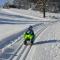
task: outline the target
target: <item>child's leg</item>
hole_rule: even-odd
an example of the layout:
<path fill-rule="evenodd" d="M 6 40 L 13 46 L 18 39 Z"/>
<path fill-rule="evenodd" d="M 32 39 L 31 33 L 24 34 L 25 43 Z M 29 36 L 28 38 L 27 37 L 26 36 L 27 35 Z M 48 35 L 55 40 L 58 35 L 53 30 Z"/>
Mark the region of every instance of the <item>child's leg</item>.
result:
<path fill-rule="evenodd" d="M 24 44 L 27 45 L 27 41 L 25 39 Z"/>

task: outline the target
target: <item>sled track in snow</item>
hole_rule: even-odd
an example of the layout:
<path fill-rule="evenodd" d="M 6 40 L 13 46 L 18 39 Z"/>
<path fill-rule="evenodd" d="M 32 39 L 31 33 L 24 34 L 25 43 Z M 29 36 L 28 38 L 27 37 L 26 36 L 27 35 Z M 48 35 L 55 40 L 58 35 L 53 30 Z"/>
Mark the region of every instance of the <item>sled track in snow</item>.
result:
<path fill-rule="evenodd" d="M 2 57 L 2 60 L 16 60 L 14 59 L 19 60 L 25 60 L 32 46 L 27 46 L 23 45 L 23 37 L 22 39 L 18 41 L 12 45 L 11 46 L 11 50 L 12 48 L 16 51 L 14 53 L 10 53 L 11 54 L 10 58 L 8 59 L 3 59 Z M 37 24 L 40 29 L 36 32 L 35 35 L 36 33 L 36 39 L 38 37 L 41 32 L 47 28 L 50 24 L 51 23 L 47 24 L 43 24 L 39 26 L 39 24 Z M 36 30 L 37 30 L 37 28 L 33 28 Z M 6 54 L 10 54 L 8 53 L 6 53 Z M 42 28 L 40 28 L 40 27 L 41 27 Z"/>
<path fill-rule="evenodd" d="M 29 45 L 29 46 L 26 46 L 24 45 L 24 48 L 23 48 L 23 43 L 22 43 L 22 47 L 19 50 L 20 51 L 19 55 L 16 57 L 16 60 L 25 60 L 32 46 Z M 47 28 L 47 26 L 49 26 L 49 25 L 43 25 L 43 28 L 39 30 L 38 32 L 35 33 L 36 34 L 36 39 L 42 31 L 45 30 Z M 15 60 L 14 58 L 10 60 Z M 22 49 L 22 51 L 20 51 Z M 23 48 L 23 49 L 22 48 Z"/>

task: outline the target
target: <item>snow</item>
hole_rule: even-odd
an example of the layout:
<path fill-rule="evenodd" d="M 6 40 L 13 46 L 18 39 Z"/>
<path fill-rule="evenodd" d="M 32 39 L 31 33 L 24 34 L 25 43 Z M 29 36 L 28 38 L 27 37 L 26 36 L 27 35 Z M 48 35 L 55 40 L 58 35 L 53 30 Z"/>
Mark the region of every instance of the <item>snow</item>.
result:
<path fill-rule="evenodd" d="M 17 32 L 19 32 L 30 26 L 29 25 L 33 25 L 33 24 L 26 24 L 26 23 L 29 23 L 27 22 L 25 23 L 25 20 L 30 20 L 31 21 L 31 19 L 23 18 L 23 17 L 21 17 L 18 15 L 18 16 L 15 16 L 15 14 L 14 14 L 15 12 L 13 12 L 13 11 L 16 11 L 17 9 L 11 9 L 14 10 L 12 11 L 13 12 L 12 14 L 9 14 L 10 12 L 9 12 L 9 9 L 0 9 L 1 11 L 0 11 L 0 23 L 3 22 L 4 24 L 0 24 L 0 27 L 1 29 L 0 29 L 0 41 L 9 36 L 17 33 Z M 7 11 L 8 13 L 5 12 Z M 16 15 L 18 14 L 17 12 Z M 14 25 L 13 23 L 15 23 Z M 7 10 L 5 11 L 5 10 Z M 21 12 L 21 11 L 20 11 Z M 4 18 L 3 18 L 4 17 Z M 22 21 L 22 22 L 21 22 Z M 22 23 L 23 23 L 23 24 Z M 25 24 L 24 23 L 25 23 Z"/>
<path fill-rule="evenodd" d="M 5 54 L 6 52 L 8 56 L 10 54 L 15 55 L 12 53 L 16 52 L 14 51 L 10 53 L 7 51 L 10 47 L 10 49 L 15 49 L 16 50 L 20 47 L 22 43 L 20 43 L 24 41 L 23 40 L 22 38 L 20 42 L 20 40 L 21 36 L 16 38 L 17 34 L 18 34 L 29 27 L 31 25 L 35 25 L 35 27 L 36 27 L 35 23 L 36 24 L 41 23 L 40 21 L 42 21 L 42 23 L 41 25 L 36 28 L 35 28 L 34 29 L 36 35 L 37 33 L 36 32 L 40 33 L 38 32 L 41 28 L 41 30 L 45 28 L 47 26 L 47 28 L 43 31 L 41 31 L 41 32 L 34 42 L 33 46 L 32 46 L 30 50 L 30 46 L 27 46 L 27 49 L 26 46 L 22 45 L 22 47 L 16 55 L 17 56 L 14 56 L 13 60 L 19 59 L 18 60 L 20 59 L 21 60 L 60 60 L 60 20 L 59 22 L 60 18 L 60 13 L 50 13 L 46 12 L 46 18 L 43 18 L 42 16 L 42 12 L 30 10 L 16 9 L 0 9 L 0 42 L 3 41 L 3 42 L 7 40 L 8 37 L 8 40 L 12 39 L 14 36 L 15 40 L 15 41 L 11 41 L 13 42 L 12 45 L 7 45 L 8 47 L 7 46 L 6 50 Z M 51 24 L 46 21 L 56 21 L 54 23 L 52 22 Z M 3 56 L 2 54 L 3 58 L 1 59 L 8 58 L 10 57 L 4 57 L 4 54 Z M 19 55 L 21 55 L 21 58 L 20 57 Z M 18 42 L 15 42 L 17 41 L 18 39 Z M 45 23 L 46 25 L 44 25 Z"/>
<path fill-rule="evenodd" d="M 52 21 L 53 18 L 53 21 L 60 18 L 60 13 L 54 13 L 46 12 L 46 18 L 43 18 L 43 16 L 42 12 L 30 10 L 18 9 L 2 9 L 3 12 L 8 14 L 8 13 L 13 15 L 17 15 L 26 17 L 31 18 L 38 21 L 38 20 L 45 21 Z"/>
<path fill-rule="evenodd" d="M 15 39 L 16 41 L 16 37 L 17 39 L 20 34 L 20 32 L 21 32 L 27 28 L 30 26 L 28 25 L 35 25 L 33 24 L 26 24 L 23 20 L 21 24 L 21 21 L 23 19 L 24 21 L 24 18 L 21 19 L 21 18 L 17 17 L 13 15 L 13 16 L 9 14 L 6 14 L 2 9 L 0 12 L 0 45 L 4 43 L 6 42 L 4 41 L 12 40 L 14 40 Z M 0 50 L 4 51 L 5 49 L 11 45 L 12 44 L 5 46 L 4 48 L 0 49 Z M 3 17 L 4 17 L 4 18 L 3 19 Z M 26 19 L 27 19 L 27 18 L 26 17 Z M 20 21 L 17 21 L 18 20 Z M 27 21 L 27 23 L 28 23 L 28 22 Z M 24 25 L 24 23 L 25 23 L 25 24 Z M 13 41 L 11 41 L 11 42 L 12 42 Z M 1 45 L 0 47 L 1 48 Z"/>
<path fill-rule="evenodd" d="M 27 28 L 27 25 L 14 25 L 2 24 L 4 25 L 0 24 L 0 29 L 1 27 L 0 32 L 0 41 L 7 37 L 9 37 L 11 35 L 16 34 L 16 33 L 21 31 L 26 28 Z"/>
<path fill-rule="evenodd" d="M 58 22 L 56 23 L 51 26 L 50 26 L 41 33 L 36 39 L 33 46 L 32 47 L 26 59 L 26 60 L 30 59 L 28 60 L 60 60 L 60 39 L 59 34 L 60 36 L 60 23 Z"/>

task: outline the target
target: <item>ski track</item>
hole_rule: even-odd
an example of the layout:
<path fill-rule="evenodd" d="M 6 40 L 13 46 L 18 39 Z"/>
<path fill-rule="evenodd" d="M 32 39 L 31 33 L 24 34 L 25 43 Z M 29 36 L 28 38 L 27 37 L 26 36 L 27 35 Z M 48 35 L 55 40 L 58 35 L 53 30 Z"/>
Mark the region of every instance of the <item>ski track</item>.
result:
<path fill-rule="evenodd" d="M 21 35 L 17 37 L 20 37 L 19 39 L 14 39 L 17 41 L 14 41 L 16 42 L 12 41 L 13 42 L 15 43 L 11 43 L 11 45 L 9 45 L 9 47 L 6 48 L 5 49 L 5 50 L 2 55 L 5 55 L 3 54 L 8 55 L 10 54 L 9 58 L 4 58 L 6 57 L 3 58 L 2 56 L 2 59 L 0 55 L 0 60 L 16 60 L 14 59 L 19 60 L 25 60 L 32 46 L 27 46 L 23 45 L 23 37 L 21 37 L 24 32 L 28 29 L 24 29 L 26 30 L 22 31 Z M 27 21 L 24 20 L 24 21 L 17 20 L 17 21 L 12 20 L 8 19 L 10 20 L 2 19 L 0 17 L 1 21 L 0 19 L 0 24 L 35 24 L 36 22 L 36 25 L 33 25 L 34 30 L 33 28 L 33 30 L 37 32 L 35 32 L 36 36 L 36 39 L 38 37 L 40 33 L 44 30 L 50 25 L 55 23 L 57 21 L 53 22 L 55 21 L 46 21 L 48 22 L 44 21 L 38 21 L 34 20 L 36 21 L 32 20 L 31 22 L 30 18 L 31 20 L 31 18 L 24 17 L 25 18 L 29 19 L 30 20 L 30 21 L 25 20 Z M 6 52 L 6 50 L 10 49 L 8 48 L 10 47 L 10 48 L 14 50 L 14 52 L 12 54 L 11 52 L 9 53 Z M 8 15 L 4 14 L 6 15 L 2 14 L 2 15 L 6 16 L 4 15 L 8 16 L 13 17 L 17 18 L 15 17 L 19 18 L 21 16 L 14 15 L 16 16 L 12 15 Z M 4 43 L 5 45 L 5 42 L 1 43 L 0 45 L 2 45 Z M 22 16 L 22 20 L 23 18 Z M 37 24 L 38 23 L 40 24 Z M 38 29 L 39 28 L 41 29 Z M 6 42 L 7 42 L 7 41 L 6 40 Z"/>
<path fill-rule="evenodd" d="M 26 51 L 23 51 L 22 57 L 21 54 L 18 56 L 16 60 L 25 60 L 32 46 L 28 46 L 25 50 Z M 47 26 L 51 25 L 50 24 L 43 27 L 43 28 L 36 33 L 37 34 L 36 37 L 37 38 L 42 31 L 47 28 Z"/>
<path fill-rule="evenodd" d="M 26 60 L 27 55 L 28 55 L 30 50 L 32 46 L 29 45 L 27 46 L 23 44 L 24 38 L 23 40 L 23 35 L 22 35 L 27 29 L 26 27 L 26 29 L 20 32 L 18 32 L 22 34 L 17 36 L 16 34 L 17 37 L 12 41 L 9 41 L 12 43 L 8 43 L 7 47 L 5 49 L 5 46 L 3 46 L 5 50 L 0 57 L 0 60 Z M 10 13 L 10 16 L 7 12 L 7 14 L 1 13 L 0 12 L 0 24 L 36 24 L 34 25 L 33 25 L 33 29 L 35 32 L 36 38 L 50 25 L 54 24 L 55 23 L 59 21 L 54 20 L 56 21 L 37 21 L 32 18 L 22 16 L 16 15 L 11 15 Z M 0 45 L 2 45 L 4 43 L 5 44 L 7 42 L 5 38 L 5 42 L 4 40 Z M 16 19 L 14 18 L 18 18 L 18 20 Z M 2 15 L 4 18 L 1 17 Z M 13 34 L 12 38 L 14 36 Z M 27 22 L 27 20 L 28 20 L 28 21 Z M 40 28 L 40 29 L 39 30 L 39 28 Z M 8 36 L 8 38 L 9 38 L 9 37 Z M 11 37 L 10 36 L 10 38 L 11 38 Z M 11 50 L 11 51 L 10 52 L 10 50 Z"/>
<path fill-rule="evenodd" d="M 12 54 L 12 53 L 10 53 L 12 55 L 7 59 L 6 60 L 15 60 L 16 59 L 16 60 L 25 60 L 32 46 L 25 46 L 25 45 L 23 45 L 23 38 L 21 40 L 19 40 L 10 46 L 13 47 L 11 49 L 14 48 L 15 52 Z M 37 32 L 34 33 L 36 34 L 36 38 L 39 36 L 40 33 L 42 32 L 43 30 L 45 30 L 48 26 L 51 25 L 49 22 L 48 24 L 44 24 L 43 22 L 42 24 L 39 25 L 38 23 L 37 25 L 34 25 L 34 29 L 32 29 L 36 31 L 37 30 Z M 10 54 L 5 52 L 5 54 Z M 40 28 L 39 30 L 37 28 Z M 37 27 L 36 29 L 35 27 Z M 3 58 L 1 58 L 3 60 Z M 18 47 L 18 46 L 20 46 Z M 39 27 L 38 26 L 39 26 Z M 41 28 L 40 27 L 41 27 Z M 5 60 L 5 59 L 4 60 Z"/>
<path fill-rule="evenodd" d="M 19 55 L 16 60 L 25 60 L 25 59 L 31 48 L 31 46 L 25 46 L 24 48 Z M 22 45 L 23 45 L 23 44 L 22 43 Z M 25 51 L 26 51 L 26 52 L 25 53 Z"/>

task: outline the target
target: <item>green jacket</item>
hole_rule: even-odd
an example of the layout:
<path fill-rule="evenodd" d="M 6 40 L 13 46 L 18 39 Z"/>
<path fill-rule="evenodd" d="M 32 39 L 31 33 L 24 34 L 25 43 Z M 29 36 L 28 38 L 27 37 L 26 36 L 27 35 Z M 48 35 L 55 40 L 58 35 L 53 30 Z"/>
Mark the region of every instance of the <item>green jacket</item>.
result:
<path fill-rule="evenodd" d="M 33 35 L 24 33 L 24 39 L 27 40 L 32 40 L 33 39 Z"/>

